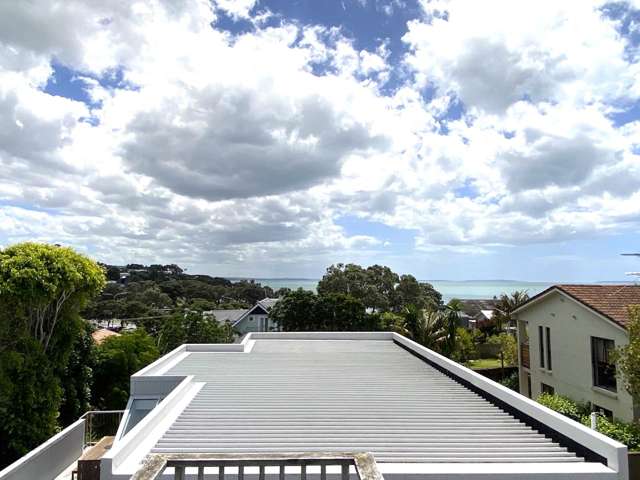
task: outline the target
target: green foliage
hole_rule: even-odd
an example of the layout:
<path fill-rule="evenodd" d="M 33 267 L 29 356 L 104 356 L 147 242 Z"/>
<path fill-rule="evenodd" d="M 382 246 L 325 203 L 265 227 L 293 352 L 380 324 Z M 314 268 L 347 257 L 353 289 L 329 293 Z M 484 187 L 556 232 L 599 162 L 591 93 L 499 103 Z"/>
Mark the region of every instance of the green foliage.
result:
<path fill-rule="evenodd" d="M 55 433 L 60 408 L 60 422 L 65 424 L 87 407 L 88 387 L 90 380 L 90 363 L 85 356 L 91 347 L 78 312 L 105 286 L 105 272 L 98 264 L 71 249 L 36 243 L 22 243 L 0 250 L 0 417 L 2 421 L 0 428 L 0 462 L 10 462 L 33 448 Z"/>
<path fill-rule="evenodd" d="M 214 310 L 218 308 L 215 302 L 213 301 L 201 298 L 193 298 L 189 303 L 188 308 L 195 311 L 201 312 Z"/>
<path fill-rule="evenodd" d="M 365 312 L 365 308 L 361 302 L 350 295 L 342 294 L 329 294 L 318 296 L 311 314 L 311 320 L 312 324 L 310 330 L 321 331 L 356 331 L 367 330 L 372 327 Z"/>
<path fill-rule="evenodd" d="M 596 426 L 597 431 L 609 437 L 626 445 L 630 451 L 640 451 L 640 425 L 633 423 L 627 423 L 615 420 L 610 420 L 603 416 L 598 415 Z M 585 415 L 582 419 L 582 423 L 586 426 L 590 426 L 590 417 Z"/>
<path fill-rule="evenodd" d="M 459 326 L 455 332 L 456 338 L 455 347 L 451 355 L 452 359 L 460 363 L 466 362 L 473 358 L 475 358 L 477 354 L 477 348 L 473 334 L 468 330 Z"/>
<path fill-rule="evenodd" d="M 523 290 L 521 291 L 513 291 L 510 295 L 504 294 L 501 295 L 495 308 L 491 323 L 495 325 L 497 332 L 502 332 L 506 326 L 511 326 L 515 325 L 515 320 L 512 315 L 513 311 L 528 300 L 529 298 L 527 291 Z"/>
<path fill-rule="evenodd" d="M 105 271 L 93 261 L 69 248 L 35 243 L 20 243 L 0 251 L 0 310 L 5 312 L 17 331 L 25 331 L 40 343 L 46 352 L 58 354 L 54 360 L 63 361 L 65 352 L 55 348 L 49 349 L 50 344 L 58 342 L 66 344 L 64 335 L 77 329 L 78 312 L 96 295 L 102 290 L 105 284 Z M 56 333 L 63 333 L 62 337 L 55 338 Z"/>
<path fill-rule="evenodd" d="M 332 293 L 349 295 L 361 301 L 366 308 L 376 312 L 390 311 L 401 312 L 403 308 L 409 305 L 413 305 L 420 308 L 441 306 L 441 296 L 430 284 L 420 283 L 411 275 L 400 276 L 392 271 L 389 267 L 376 265 L 365 268 L 355 264 L 338 264 L 328 267 L 325 274 L 318 284 L 317 290 L 319 295 L 326 295 Z"/>
<path fill-rule="evenodd" d="M 488 343 L 491 344 L 497 345 L 499 349 L 499 355 L 505 366 L 516 366 L 518 362 L 517 339 L 512 335 L 504 332 L 488 338 Z"/>
<path fill-rule="evenodd" d="M 57 425 L 56 421 L 62 393 L 57 379 L 41 344 L 31 337 L 23 336 L 14 340 L 11 350 L 0 351 L 0 424 L 0 469 L 23 455 L 55 433 Z"/>
<path fill-rule="evenodd" d="M 92 329 L 86 322 L 75 337 L 67 363 L 60 375 L 60 381 L 63 393 L 62 401 L 60 407 L 59 422 L 62 426 L 66 426 L 77 420 L 82 414 L 91 409 L 91 388 L 93 384 L 93 367 L 95 360 L 95 346 L 91 335 Z"/>
<path fill-rule="evenodd" d="M 626 445 L 630 451 L 640 451 L 640 425 L 635 423 L 627 423 L 617 420 L 610 420 L 600 414 L 597 419 L 596 428 L 597 431 L 613 439 Z M 539 403 L 551 409 L 587 426 L 591 426 L 590 410 L 588 405 L 579 403 L 560 395 L 541 394 L 537 399 Z"/>
<path fill-rule="evenodd" d="M 576 421 L 581 421 L 582 417 L 589 415 L 589 408 L 585 405 L 581 404 L 561 395 L 554 394 L 554 395 L 543 393 L 537 398 L 537 402 Z"/>
<path fill-rule="evenodd" d="M 308 331 L 312 325 L 315 325 L 315 320 L 310 318 L 311 314 L 315 309 L 315 305 L 318 296 L 312 292 L 301 289 L 299 289 L 286 295 L 272 307 L 269 313 L 271 320 L 275 322 L 285 331 Z"/>
<path fill-rule="evenodd" d="M 630 321 L 628 327 L 629 339 L 629 343 L 616 350 L 614 357 L 617 365 L 622 375 L 625 387 L 635 400 L 640 400 L 640 306 L 634 306 L 629 309 Z"/>
<path fill-rule="evenodd" d="M 107 338 L 102 344 L 96 347 L 96 361 L 94 373 L 93 405 L 98 409 L 123 409 L 126 405 L 129 395 L 130 376 L 158 358 L 159 353 L 152 338 L 141 329 L 133 332 Z"/>
<path fill-rule="evenodd" d="M 409 332 L 413 340 L 430 349 L 443 354 L 448 353 L 448 346 L 453 343 L 449 338 L 451 332 L 448 328 L 448 323 L 446 317 L 441 311 L 429 309 L 422 310 L 412 306 L 405 308 L 405 321 Z"/>
<path fill-rule="evenodd" d="M 511 374 L 505 378 L 502 379 L 499 383 L 500 383 L 508 388 L 517 392 L 519 392 L 519 375 L 518 371 L 516 371 Z"/>
<path fill-rule="evenodd" d="M 391 312 L 385 312 L 380 314 L 377 321 L 378 326 L 377 330 L 386 331 L 391 331 L 405 336 L 409 335 L 406 325 L 405 319 L 403 315 Z"/>
<path fill-rule="evenodd" d="M 349 294 L 330 294 L 317 295 L 308 291 L 299 289 L 287 294 L 277 303 L 272 307 L 269 313 L 271 319 L 276 322 L 285 331 L 355 331 L 375 329 L 377 319 L 366 314 L 364 304 Z"/>
<path fill-rule="evenodd" d="M 233 334 L 229 324 L 219 325 L 215 319 L 210 317 L 203 317 L 201 312 L 190 311 L 186 313 L 177 312 L 165 321 L 159 335 L 158 340 L 159 348 L 162 353 L 166 353 L 185 343 L 231 343 L 233 340 Z"/>

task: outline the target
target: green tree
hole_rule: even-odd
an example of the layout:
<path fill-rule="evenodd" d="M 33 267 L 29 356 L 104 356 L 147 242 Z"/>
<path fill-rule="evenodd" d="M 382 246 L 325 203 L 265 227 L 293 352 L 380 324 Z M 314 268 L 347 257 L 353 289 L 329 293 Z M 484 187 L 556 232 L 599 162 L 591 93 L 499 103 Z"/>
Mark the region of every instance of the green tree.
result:
<path fill-rule="evenodd" d="M 51 355 L 64 357 L 68 352 L 70 344 L 67 336 L 69 332 L 79 330 L 78 313 L 95 296 L 103 289 L 106 283 L 104 270 L 93 261 L 69 248 L 35 243 L 24 243 L 14 245 L 0 251 L 0 309 L 16 322 L 20 332 L 25 328 L 29 335 L 42 345 L 45 352 Z"/>
<path fill-rule="evenodd" d="M 441 296 L 429 283 L 420 283 L 411 275 L 399 275 L 386 266 L 375 265 L 364 268 L 355 264 L 337 264 L 328 267 L 325 274 L 318 284 L 317 290 L 319 295 L 326 295 L 332 293 L 348 294 L 361 301 L 367 310 L 379 313 L 390 310 L 400 313 L 406 307 L 413 305 L 419 308 L 439 308 L 442 304 Z"/>
<path fill-rule="evenodd" d="M 515 320 L 512 314 L 513 311 L 529 299 L 529 294 L 524 290 L 512 292 L 510 295 L 505 294 L 501 294 L 498 302 L 494 310 L 493 316 L 491 320 L 495 324 L 497 332 L 502 332 L 506 326 L 515 326 Z"/>
<path fill-rule="evenodd" d="M 431 284 L 418 282 L 412 275 L 403 275 L 399 277 L 399 281 L 395 289 L 395 299 L 394 310 L 398 312 L 402 311 L 402 308 L 410 305 L 414 305 L 419 308 L 424 309 L 426 308 L 435 309 L 439 308 L 442 303 L 442 297 L 440 293 L 435 290 Z"/>
<path fill-rule="evenodd" d="M 629 308 L 630 321 L 628 327 L 629 343 L 617 349 L 614 356 L 618 368 L 622 375 L 625 387 L 631 396 L 636 400 L 640 399 L 640 306 L 633 306 Z"/>
<path fill-rule="evenodd" d="M 476 357 L 477 353 L 477 348 L 473 334 L 468 330 L 459 326 L 456 330 L 456 337 L 455 348 L 451 355 L 452 359 L 460 363 L 464 363 Z"/>
<path fill-rule="evenodd" d="M 204 317 L 201 312 L 189 311 L 187 312 L 177 312 L 165 321 L 159 335 L 158 344 L 161 352 L 166 353 L 185 343 L 231 343 L 233 340 L 232 330 L 228 324 L 220 325 L 215 319 L 210 316 Z"/>
<path fill-rule="evenodd" d="M 489 344 L 497 345 L 499 350 L 499 357 L 501 361 L 501 368 L 503 371 L 505 366 L 516 366 L 518 361 L 517 342 L 513 335 L 504 332 L 490 337 L 488 341 Z"/>
<path fill-rule="evenodd" d="M 405 317 L 401 314 L 390 312 L 385 312 L 380 314 L 378 320 L 378 326 L 377 330 L 386 331 L 391 331 L 406 336 L 410 336 L 406 324 Z"/>
<path fill-rule="evenodd" d="M 463 308 L 462 302 L 458 299 L 453 298 L 444 308 L 443 314 L 446 323 L 447 335 L 447 339 L 444 346 L 444 353 L 450 356 L 455 351 L 456 345 L 457 329 L 460 322 L 460 318 Z"/>
<path fill-rule="evenodd" d="M 63 396 L 59 411 L 59 422 L 62 426 L 66 426 L 74 422 L 83 414 L 90 409 L 91 399 L 91 390 L 93 383 L 93 368 L 95 360 L 95 345 L 91 335 L 92 329 L 88 323 L 84 323 L 83 327 L 76 335 L 67 363 L 60 376 L 60 383 L 62 387 Z"/>
<path fill-rule="evenodd" d="M 405 309 L 405 321 L 409 332 L 413 340 L 430 349 L 440 353 L 446 354 L 447 345 L 453 344 L 448 335 L 451 335 L 446 318 L 441 311 L 433 309 L 419 309 L 413 306 L 411 306 Z"/>
<path fill-rule="evenodd" d="M 129 395 L 130 379 L 131 375 L 157 359 L 159 353 L 152 338 L 142 329 L 107 338 L 102 344 L 96 347 L 96 361 L 94 371 L 93 405 L 100 409 L 123 409 L 126 405 Z"/>
<path fill-rule="evenodd" d="M 377 265 L 369 266 L 365 271 L 366 279 L 366 285 L 365 296 L 362 300 L 366 307 L 370 308 L 374 311 L 388 311 L 396 302 L 396 285 L 399 284 L 399 276 L 388 267 Z"/>
<path fill-rule="evenodd" d="M 285 331 L 307 331 L 312 330 L 311 326 L 314 319 L 310 319 L 311 313 L 315 311 L 315 306 L 318 296 L 312 292 L 301 289 L 297 290 L 287 294 L 278 301 L 271 309 L 269 313 L 271 320 L 275 322 Z"/>
<path fill-rule="evenodd" d="M 3 462 L 10 462 L 52 435 L 57 427 L 56 420 L 64 397 L 62 422 L 67 420 L 67 412 L 73 410 L 71 404 L 81 406 L 85 393 L 77 385 L 67 381 L 66 371 L 74 368 L 74 349 L 84 325 L 78 313 L 105 286 L 105 275 L 103 269 L 93 261 L 67 248 L 35 243 L 22 243 L 0 250 L 0 419 L 0 457 Z"/>
<path fill-rule="evenodd" d="M 368 282 L 367 273 L 361 266 L 354 264 L 339 264 L 329 266 L 325 274 L 318 284 L 316 292 L 320 295 L 335 293 L 349 294 L 363 301 L 367 295 Z"/>
<path fill-rule="evenodd" d="M 315 302 L 313 310 L 310 312 L 308 330 L 319 331 L 358 331 L 370 329 L 371 326 L 368 321 L 364 306 L 361 301 L 347 294 L 328 294 L 318 296 Z"/>
<path fill-rule="evenodd" d="M 62 393 L 58 380 L 41 344 L 33 338 L 26 336 L 20 336 L 12 342 L 12 348 L 0 351 L 0 434 L 0 469 L 22 456 L 55 433 L 57 425 L 56 421 Z"/>

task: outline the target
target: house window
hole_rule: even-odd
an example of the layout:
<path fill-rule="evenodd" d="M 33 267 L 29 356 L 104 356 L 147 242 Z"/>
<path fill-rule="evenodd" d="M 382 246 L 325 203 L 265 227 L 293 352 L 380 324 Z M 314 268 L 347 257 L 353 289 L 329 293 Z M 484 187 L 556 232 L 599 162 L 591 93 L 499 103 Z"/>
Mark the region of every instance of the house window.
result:
<path fill-rule="evenodd" d="M 532 397 L 532 391 L 531 393 L 532 387 L 531 376 L 528 372 L 527 377 L 527 394 L 526 396 L 530 398 Z"/>
<path fill-rule="evenodd" d="M 611 353 L 614 349 L 615 345 L 613 340 L 595 337 L 591 337 L 591 351 L 592 359 L 593 385 L 602 388 L 613 391 L 617 391 L 616 370 L 615 366 L 611 360 Z"/>
<path fill-rule="evenodd" d="M 551 348 L 550 347 L 550 328 L 546 326 L 546 359 L 547 367 L 546 365 L 547 370 L 552 370 Z"/>
<path fill-rule="evenodd" d="M 613 420 L 613 412 L 610 410 L 592 403 L 592 410 L 593 412 L 597 412 L 601 414 L 610 420 Z"/>
<path fill-rule="evenodd" d="M 544 331 L 542 326 L 538 326 L 539 348 L 539 360 L 540 366 L 541 368 L 545 368 L 544 344 Z"/>
<path fill-rule="evenodd" d="M 555 393 L 555 389 L 551 386 L 548 385 L 544 383 L 541 383 L 541 392 L 544 394 L 554 395 Z"/>

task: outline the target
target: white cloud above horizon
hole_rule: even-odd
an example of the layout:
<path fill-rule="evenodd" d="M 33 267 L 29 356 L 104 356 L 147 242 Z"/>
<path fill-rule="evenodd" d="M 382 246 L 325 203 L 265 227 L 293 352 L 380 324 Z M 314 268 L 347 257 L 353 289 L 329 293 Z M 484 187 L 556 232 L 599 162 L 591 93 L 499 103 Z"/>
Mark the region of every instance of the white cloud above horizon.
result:
<path fill-rule="evenodd" d="M 332 262 L 386 263 L 424 278 L 447 277 L 447 265 L 465 255 L 484 257 L 466 277 L 487 278 L 480 269 L 520 251 L 527 263 L 542 257 L 537 245 L 576 245 L 637 237 L 640 219 L 640 42 L 632 27 L 640 15 L 634 2 L 616 4 L 615 16 L 604 1 L 538 2 L 524 6 L 506 2 L 422 1 L 418 13 L 397 33 L 402 49 L 385 37 L 365 46 L 349 29 L 292 17 L 269 10 L 268 2 L 137 0 L 125 4 L 71 0 L 63 2 L 10 2 L 0 5 L 0 245 L 29 239 L 70 244 L 106 262 L 174 262 L 219 275 L 316 276 Z M 591 247 L 575 255 L 575 278 L 599 280 L 601 257 L 591 273 L 580 264 L 592 254 Z M 403 6 L 396 1 L 371 5 L 387 17 Z M 493 276 L 524 271 L 506 259 Z M 65 81 L 75 86 L 52 95 L 50 84 Z M 234 31 L 221 27 L 223 21 L 248 27 Z M 557 276 L 571 275 L 564 263 Z M 368 8 L 355 1 L 353 10 Z M 73 80 L 61 78 L 63 68 Z"/>

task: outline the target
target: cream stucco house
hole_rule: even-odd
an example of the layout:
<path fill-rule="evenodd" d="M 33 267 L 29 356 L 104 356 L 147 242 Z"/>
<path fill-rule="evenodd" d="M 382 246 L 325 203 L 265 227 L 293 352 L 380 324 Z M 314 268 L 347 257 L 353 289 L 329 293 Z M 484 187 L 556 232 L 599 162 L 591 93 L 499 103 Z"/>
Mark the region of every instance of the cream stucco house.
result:
<path fill-rule="evenodd" d="M 616 373 L 610 354 L 613 349 L 629 342 L 627 328 L 629 320 L 628 306 L 640 303 L 640 285 L 555 285 L 533 297 L 515 311 L 518 322 L 519 364 L 519 377 L 520 393 L 534 399 L 543 392 L 557 393 L 591 405 L 593 410 L 628 422 L 640 418 L 640 405 L 635 405 Z"/>

